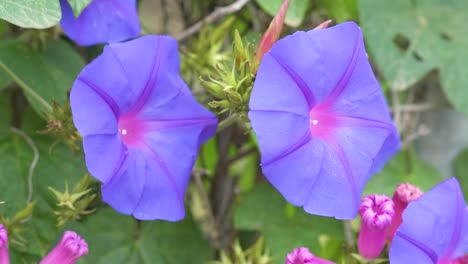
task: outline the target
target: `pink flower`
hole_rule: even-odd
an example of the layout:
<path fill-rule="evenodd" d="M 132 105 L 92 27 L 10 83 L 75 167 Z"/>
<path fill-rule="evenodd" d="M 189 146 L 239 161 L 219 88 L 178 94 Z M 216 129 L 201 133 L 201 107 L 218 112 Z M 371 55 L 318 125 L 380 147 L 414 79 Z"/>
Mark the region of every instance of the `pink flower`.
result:
<path fill-rule="evenodd" d="M 62 239 L 59 243 L 39 264 L 58 264 L 56 263 L 65 264 L 73 264 L 81 257 L 88 254 L 88 246 L 84 239 L 83 239 L 76 233 L 72 231 L 65 231 L 63 235 Z"/>
<path fill-rule="evenodd" d="M 302 247 L 300 247 L 295 249 L 290 253 L 286 256 L 285 264 L 334 264 L 334 262 L 319 258 L 315 256 L 310 252 L 308 248 Z"/>
<path fill-rule="evenodd" d="M 395 233 L 402 222 L 402 216 L 403 212 L 406 208 L 410 202 L 415 201 L 421 196 L 423 195 L 423 192 L 417 187 L 408 183 L 402 183 L 397 186 L 393 195 L 392 199 L 394 203 L 394 208 L 395 214 L 388 230 L 388 234 L 387 241 L 391 242 Z"/>
<path fill-rule="evenodd" d="M 7 231 L 1 223 L 0 225 L 0 264 L 9 264 L 10 262 L 8 250 L 8 236 Z"/>
<path fill-rule="evenodd" d="M 384 195 L 373 194 L 365 197 L 362 201 L 359 210 L 362 220 L 361 227 L 358 238 L 358 248 L 361 255 L 366 258 L 372 260 L 379 256 L 383 249 L 384 248 L 387 234 L 387 230 L 391 222 L 394 215 L 394 203 L 390 198 Z"/>

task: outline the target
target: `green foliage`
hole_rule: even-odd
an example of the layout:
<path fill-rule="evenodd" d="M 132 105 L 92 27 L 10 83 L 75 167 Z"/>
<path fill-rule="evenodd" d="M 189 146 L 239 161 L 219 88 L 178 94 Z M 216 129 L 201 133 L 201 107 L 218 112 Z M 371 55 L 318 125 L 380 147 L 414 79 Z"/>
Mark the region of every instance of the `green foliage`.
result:
<path fill-rule="evenodd" d="M 319 242 L 319 236 L 324 235 L 330 238 L 342 241 L 344 240 L 342 223 L 336 219 L 311 215 L 304 212 L 302 208 L 298 208 L 292 217 L 288 217 L 285 212 L 287 203 L 277 191 L 271 186 L 267 184 L 257 184 L 250 192 L 240 199 L 238 206 L 235 212 L 234 221 L 236 227 L 240 229 L 253 230 L 261 231 L 265 238 L 266 246 L 269 248 L 274 259 L 274 263 L 284 263 L 284 259 L 288 253 L 296 247 L 304 246 L 309 248 L 313 252 L 319 256 L 324 257 L 330 257 L 320 255 L 321 251 L 321 246 Z M 328 244 L 324 247 L 331 247 L 333 244 Z M 341 247 L 343 243 L 336 245 L 335 246 Z"/>
<path fill-rule="evenodd" d="M 309 8 L 311 1 L 309 0 L 291 0 L 289 6 L 285 19 L 285 24 L 294 27 L 298 27 L 303 22 L 306 13 Z M 267 13 L 274 17 L 275 16 L 284 0 L 256 0 L 257 4 Z"/>
<path fill-rule="evenodd" d="M 2 0 L 0 3 L 0 19 L 3 19 L 11 23 L 24 28 L 39 28 L 37 29 L 47 28 L 56 25 L 59 21 L 61 17 L 61 12 L 60 5 L 58 0 Z"/>
<path fill-rule="evenodd" d="M 334 1 L 326 0 L 319 1 L 319 6 L 324 9 L 327 13 L 329 17 L 338 23 L 340 23 L 351 20 L 358 20 L 358 15 L 357 0 L 332 0 Z"/>
<path fill-rule="evenodd" d="M 44 51 L 36 51 L 26 44 L 18 40 L 11 40 L 5 40 L 0 43 L 0 70 L 4 71 L 18 86 L 22 88 L 27 98 L 31 105 L 39 114 L 50 113 L 53 109 L 51 105 L 52 99 L 63 105 L 67 97 L 67 92 L 71 87 L 78 74 L 85 65 L 83 60 L 74 49 L 73 49 L 64 41 L 49 41 Z"/>
<path fill-rule="evenodd" d="M 90 4 L 92 0 L 68 0 L 69 3 L 73 11 L 75 17 L 78 17 L 85 8 Z"/>
<path fill-rule="evenodd" d="M 77 231 L 81 236 L 85 238 L 90 248 L 89 255 L 80 259 L 77 263 L 81 264 L 88 263 L 98 264 L 111 263 L 133 263 L 137 264 L 154 263 L 176 264 L 181 263 L 203 263 L 211 258 L 211 253 L 210 249 L 197 230 L 197 228 L 190 216 L 186 216 L 184 221 L 179 222 L 147 221 L 137 221 L 131 217 L 122 215 L 109 208 L 99 210 L 95 215 L 92 215 L 84 222 L 71 225 L 67 228 Z"/>
<path fill-rule="evenodd" d="M 399 183 L 408 182 L 419 187 L 424 193 L 445 179 L 439 174 L 437 170 L 422 161 L 415 155 L 413 151 L 402 151 L 389 161 L 382 171 L 374 176 L 368 183 L 364 191 L 364 194 L 371 194 L 373 193 L 384 194 L 391 197 L 396 187 Z"/>
<path fill-rule="evenodd" d="M 65 145 L 58 145 L 50 152 L 50 147 L 54 140 L 35 133 L 46 124 L 34 113 L 28 108 L 23 116 L 23 125 L 20 131 L 8 129 L 11 116 L 8 114 L 10 105 L 0 99 L 0 108 L 5 108 L 8 115 L 0 114 L 0 154 L 0 183 L 0 201 L 5 201 L 0 206 L 0 217 L 10 223 L 9 231 L 14 231 L 16 235 L 11 236 L 17 242 L 10 245 L 15 259 L 19 260 L 15 263 L 23 263 L 22 259 L 30 259 L 34 256 L 43 255 L 50 246 L 52 241 L 59 232 L 55 226 L 55 218 L 51 209 L 55 202 L 52 195 L 48 189 L 49 185 L 55 188 L 62 187 L 64 180 L 74 185 L 85 172 L 83 156 L 72 152 Z M 13 221 L 20 211 L 31 202 L 36 203 L 31 215 L 22 221 Z M 8 98 L 2 91 L 0 98 Z M 33 162 L 37 157 L 37 167 Z"/>
<path fill-rule="evenodd" d="M 244 251 L 238 241 L 235 242 L 233 248 L 231 256 L 226 252 L 222 250 L 221 255 L 221 261 L 213 261 L 208 264 L 271 264 L 272 260 L 267 249 L 264 248 L 264 240 L 261 236 L 250 248 Z"/>
<path fill-rule="evenodd" d="M 468 76 L 466 72 L 466 63 L 468 56 L 466 49 L 468 45 L 468 30 L 464 23 L 468 20 L 468 1 L 462 0 L 439 1 L 435 0 L 395 0 L 390 3 L 385 0 L 359 0 L 360 19 L 369 50 L 375 59 L 379 67 L 392 89 L 401 90 L 406 89 L 433 70 L 438 70 L 443 88 L 450 102 L 460 111 L 468 116 L 468 103 L 465 99 L 468 95 Z"/>
<path fill-rule="evenodd" d="M 468 149 L 466 150 L 460 154 L 458 156 L 455 161 L 454 166 L 455 168 L 454 175 L 458 180 L 463 191 L 465 200 L 468 201 Z"/>

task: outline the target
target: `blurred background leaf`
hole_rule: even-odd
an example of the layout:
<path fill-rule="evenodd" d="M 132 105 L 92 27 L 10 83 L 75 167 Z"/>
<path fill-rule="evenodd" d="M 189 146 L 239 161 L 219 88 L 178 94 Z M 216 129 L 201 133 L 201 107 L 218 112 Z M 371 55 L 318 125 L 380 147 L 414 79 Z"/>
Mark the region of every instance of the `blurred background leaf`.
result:
<path fill-rule="evenodd" d="M 321 257 L 330 257 L 329 254 L 335 254 L 336 250 L 340 251 L 344 243 L 343 226 L 341 221 L 331 218 L 316 216 L 305 213 L 302 208 L 295 208 L 289 205 L 292 209 L 292 213 L 286 214 L 287 203 L 281 195 L 270 184 L 257 184 L 253 189 L 244 196 L 239 198 L 239 202 L 235 211 L 234 220 L 235 226 L 239 229 L 260 231 L 265 236 L 266 247 L 270 250 L 271 254 L 274 258 L 274 263 L 284 263 L 285 256 L 296 247 L 304 246 L 309 248 L 315 254 Z M 337 240 L 343 243 L 330 243 L 329 247 L 326 251 L 322 250 L 319 240 L 319 235 L 325 235 L 332 240 Z M 328 256 L 321 256 L 324 252 Z"/>
<path fill-rule="evenodd" d="M 85 8 L 90 4 L 92 0 L 67 0 L 71 7 L 73 11 L 75 17 L 78 17 Z"/>
<path fill-rule="evenodd" d="M 381 172 L 373 176 L 373 177 L 367 184 L 364 191 L 364 195 L 376 193 L 386 195 L 392 197 L 395 189 L 399 183 L 408 182 L 420 188 L 424 193 L 442 181 L 444 178 L 436 169 L 420 160 L 413 150 L 407 150 L 400 152 L 388 162 Z"/>
<path fill-rule="evenodd" d="M 456 109 L 468 116 L 468 88 L 468 76 L 466 72 L 466 63 L 468 56 L 466 49 L 468 45 L 468 27 L 464 26 L 468 18 L 468 1 L 460 0 L 439 1 L 435 0 L 395 0 L 390 3 L 385 0 L 359 0 L 360 19 L 367 45 L 381 71 L 392 89 L 403 90 L 407 88 L 435 69 L 439 71 L 443 90 Z"/>
<path fill-rule="evenodd" d="M 77 263 L 82 264 L 86 263 L 99 264 L 117 263 L 140 264 L 144 264 L 163 263 L 168 264 L 191 263 L 204 263 L 211 259 L 211 251 L 207 243 L 202 237 L 191 217 L 187 215 L 183 221 L 177 222 L 155 221 L 142 221 L 138 222 L 131 217 L 120 214 L 109 208 L 105 208 L 100 210 L 94 215 L 82 223 L 75 223 L 68 227 L 78 232 L 88 243 L 90 250 L 88 255 L 80 259 Z"/>
<path fill-rule="evenodd" d="M 36 28 L 41 29 L 50 27 L 56 25 L 59 21 L 61 17 L 61 12 L 60 5 L 58 0 L 0 0 L 0 19 L 3 19 L 13 24 L 26 28 Z"/>
<path fill-rule="evenodd" d="M 71 87 L 75 79 L 85 64 L 81 56 L 67 42 L 60 40 L 47 42 L 45 50 L 39 51 L 35 51 L 28 45 L 22 41 L 10 39 L 0 42 L 0 69 L 16 82 L 17 85 L 22 88 L 31 106 L 40 114 L 44 112 L 48 112 L 52 110 L 51 103 L 54 100 L 61 104 L 67 100 L 67 92 Z"/>
<path fill-rule="evenodd" d="M 308 0 L 291 0 L 289 6 L 285 19 L 285 24 L 293 27 L 297 27 L 303 22 L 305 15 L 309 8 L 312 1 Z M 257 4 L 267 13 L 273 17 L 275 16 L 284 0 L 256 0 Z"/>

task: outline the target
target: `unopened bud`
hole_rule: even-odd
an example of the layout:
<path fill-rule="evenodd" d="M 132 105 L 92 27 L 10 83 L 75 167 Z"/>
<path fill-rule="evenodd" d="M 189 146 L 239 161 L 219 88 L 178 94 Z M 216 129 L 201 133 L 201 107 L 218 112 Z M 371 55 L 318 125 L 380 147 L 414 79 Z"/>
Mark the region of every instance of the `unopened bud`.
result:
<path fill-rule="evenodd" d="M 65 231 L 63 235 L 62 239 L 59 243 L 39 264 L 58 264 L 56 263 L 65 264 L 73 264 L 81 257 L 88 254 L 88 246 L 86 242 L 76 233 L 72 231 Z"/>
<path fill-rule="evenodd" d="M 334 262 L 319 258 L 315 256 L 310 252 L 308 248 L 302 247 L 300 247 L 295 249 L 290 253 L 286 256 L 285 264 L 334 264 Z"/>
<path fill-rule="evenodd" d="M 403 212 L 406 208 L 410 202 L 416 201 L 420 197 L 423 195 L 423 192 L 417 187 L 408 183 L 403 183 L 398 185 L 396 189 L 392 198 L 394 205 L 394 209 L 395 213 L 392 221 L 388 230 L 388 234 L 387 241 L 391 242 L 398 228 L 402 222 L 402 216 Z"/>
<path fill-rule="evenodd" d="M 362 201 L 359 210 L 360 215 L 362 220 L 361 227 L 358 238 L 358 248 L 361 255 L 370 260 L 377 258 L 384 248 L 387 235 L 387 230 L 391 222 L 394 215 L 394 205 L 392 200 L 388 197 L 384 195 L 373 194 L 365 197 Z"/>

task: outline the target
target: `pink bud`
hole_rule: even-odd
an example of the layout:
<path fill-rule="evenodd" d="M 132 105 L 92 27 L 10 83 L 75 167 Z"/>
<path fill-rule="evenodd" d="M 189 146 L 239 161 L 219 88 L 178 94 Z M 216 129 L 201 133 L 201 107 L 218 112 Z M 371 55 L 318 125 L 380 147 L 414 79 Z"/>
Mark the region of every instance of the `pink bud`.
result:
<path fill-rule="evenodd" d="M 285 0 L 281 6 L 279 10 L 271 22 L 268 28 L 262 37 L 256 52 L 256 61 L 259 63 L 266 52 L 268 52 L 273 45 L 279 38 L 282 28 L 290 0 Z"/>
<path fill-rule="evenodd" d="M 9 264 L 10 262 L 8 248 L 8 236 L 7 231 L 1 223 L 0 225 L 0 264 Z"/>
<path fill-rule="evenodd" d="M 332 20 L 328 20 L 321 23 L 321 24 L 314 28 L 314 30 L 322 29 L 329 28 L 327 27 L 331 24 Z"/>
<path fill-rule="evenodd" d="M 390 198 L 384 195 L 372 194 L 374 195 L 369 195 L 363 198 L 359 210 L 360 215 L 362 220 L 361 227 L 358 238 L 358 248 L 361 255 L 370 260 L 377 258 L 384 248 L 387 234 L 387 230 L 391 222 L 394 215 L 394 203 Z"/>
<path fill-rule="evenodd" d="M 319 258 L 315 256 L 310 252 L 308 248 L 302 247 L 300 247 L 295 249 L 290 253 L 286 256 L 285 264 L 334 264 L 334 262 Z"/>
<path fill-rule="evenodd" d="M 88 246 L 86 242 L 76 233 L 72 231 L 65 231 L 63 235 L 62 239 L 59 243 L 39 264 L 54 264 L 58 263 L 63 264 L 73 264 L 82 256 L 88 254 Z"/>
<path fill-rule="evenodd" d="M 396 189 L 392 198 L 394 204 L 394 208 L 395 214 L 388 230 L 387 242 L 391 242 L 393 239 L 393 237 L 402 222 L 402 215 L 407 206 L 410 202 L 415 201 L 422 196 L 423 192 L 417 187 L 408 183 L 403 183 L 398 185 Z"/>

